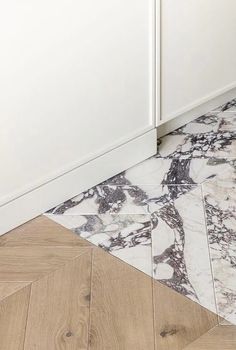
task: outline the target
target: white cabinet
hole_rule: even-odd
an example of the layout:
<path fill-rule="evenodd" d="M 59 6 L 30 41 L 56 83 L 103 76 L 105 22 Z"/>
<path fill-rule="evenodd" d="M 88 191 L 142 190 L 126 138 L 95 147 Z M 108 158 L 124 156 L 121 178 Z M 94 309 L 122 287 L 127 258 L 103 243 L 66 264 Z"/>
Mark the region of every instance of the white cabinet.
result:
<path fill-rule="evenodd" d="M 190 118 L 197 117 L 193 109 L 229 91 L 236 93 L 236 44 L 236 0 L 230 0 L 34 0 L 0 0 L 0 157 L 1 161 L 0 184 L 0 234 L 63 201 L 143 160 L 156 153 L 156 135 L 155 126 L 162 125 L 163 133 L 183 124 L 183 116 L 190 111 Z M 169 128 L 165 122 L 174 119 Z M 223 102 L 223 98 L 216 100 Z"/>
<path fill-rule="evenodd" d="M 70 180 L 70 184 L 64 183 L 67 192 L 57 196 L 48 189 L 46 199 L 41 197 L 39 210 L 43 210 L 60 200 L 67 199 L 71 196 L 96 183 L 155 153 L 156 143 L 154 130 L 155 124 L 155 60 L 155 23 L 154 0 L 10 0 L 6 1 L 0 0 L 0 156 L 1 162 L 0 185 L 0 215 L 3 207 L 69 173 L 78 170 L 77 180 Z M 97 168 L 92 171 L 87 165 L 103 156 L 103 166 L 98 162 Z M 77 181 L 77 186 L 68 187 L 73 181 Z M 110 155 L 105 163 L 104 157 L 109 151 Z M 31 200 L 31 207 L 36 205 L 35 200 Z M 125 149 L 126 157 L 121 157 Z M 131 146 L 123 147 L 130 142 Z M 145 138 L 145 146 L 141 145 Z"/>
<path fill-rule="evenodd" d="M 152 38 L 152 0 L 109 0 L 89 1 L 62 0 L 24 1 L 10 0 L 0 2 L 0 44 L 1 48 L 0 63 L 0 87 L 1 161 L 8 166 L 1 169 L 0 197 L 13 193 L 33 182 L 68 167 L 83 163 L 153 128 L 153 97 L 152 59 L 153 55 Z"/>
<path fill-rule="evenodd" d="M 190 110 L 236 87 L 236 47 L 235 43 L 236 33 L 236 0 L 161 0 L 162 13 L 161 14 L 162 18 L 161 35 L 162 39 L 161 56 L 162 66 L 161 70 L 162 82 L 161 87 L 162 101 L 161 99 L 162 111 L 161 116 L 163 122 L 177 117 Z"/>

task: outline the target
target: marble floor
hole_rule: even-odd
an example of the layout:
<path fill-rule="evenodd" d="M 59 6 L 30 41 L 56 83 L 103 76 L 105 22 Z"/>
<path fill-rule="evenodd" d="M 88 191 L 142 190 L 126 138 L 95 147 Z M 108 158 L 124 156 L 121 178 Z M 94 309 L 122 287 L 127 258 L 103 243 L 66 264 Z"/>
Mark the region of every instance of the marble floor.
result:
<path fill-rule="evenodd" d="M 50 210 L 45 215 L 110 253 L 212 311 L 231 323 L 236 325 L 236 99 L 160 138 L 158 142 L 158 153 L 153 157 Z"/>

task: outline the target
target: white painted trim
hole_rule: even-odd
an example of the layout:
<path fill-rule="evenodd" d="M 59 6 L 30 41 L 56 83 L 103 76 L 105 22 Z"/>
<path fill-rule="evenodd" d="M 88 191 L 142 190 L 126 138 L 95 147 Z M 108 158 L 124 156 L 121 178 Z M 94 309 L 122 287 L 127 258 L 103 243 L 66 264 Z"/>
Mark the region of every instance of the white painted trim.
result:
<path fill-rule="evenodd" d="M 229 85 L 212 93 L 202 98 L 197 100 L 190 104 L 184 107 L 173 113 L 167 117 L 163 116 L 161 117 L 162 123 L 166 122 L 182 115 L 193 110 L 199 106 L 200 106 L 228 92 L 236 88 L 236 82 L 234 82 Z M 161 125 L 161 123 L 158 124 Z"/>
<path fill-rule="evenodd" d="M 182 126 L 200 116 L 205 114 L 214 109 L 215 109 L 221 105 L 228 102 L 236 97 L 236 83 L 232 89 L 223 89 L 225 92 L 220 95 L 214 94 L 216 96 L 208 100 L 204 99 L 205 102 L 203 102 L 199 105 L 196 106 L 189 111 L 186 107 L 187 112 L 183 112 L 180 116 L 179 114 L 174 118 L 164 122 L 158 126 L 157 131 L 158 137 L 161 137 L 174 130 Z"/>
<path fill-rule="evenodd" d="M 5 205 L 9 202 L 25 194 L 34 189 L 39 187 L 68 172 L 73 170 L 82 165 L 96 158 L 101 156 L 106 153 L 111 151 L 117 147 L 121 146 L 126 143 L 140 136 L 156 127 L 156 96 L 160 94 L 159 87 L 156 91 L 156 33 L 155 35 L 156 27 L 156 2 L 160 2 L 160 0 L 150 0 L 149 4 L 150 8 L 150 30 L 152 34 L 148 40 L 150 40 L 149 42 L 150 70 L 149 72 L 150 76 L 150 102 L 149 106 L 150 110 L 149 116 L 147 116 L 147 125 L 138 130 L 134 126 L 134 131 L 128 134 L 111 144 L 104 144 L 102 148 L 95 150 L 97 151 L 86 155 L 86 157 L 81 158 L 77 161 L 69 164 L 65 164 L 62 168 L 58 169 L 52 173 L 46 174 L 42 177 L 31 183 L 29 183 L 25 186 L 17 189 L 17 190 L 6 195 L 0 197 L 0 206 Z"/>
<path fill-rule="evenodd" d="M 12 229 L 41 214 L 53 207 L 91 187 L 117 174 L 155 154 L 156 152 L 156 128 L 102 155 L 55 178 L 37 187 L 10 201 L 6 204 L 0 207 L 0 234 L 3 234 Z"/>
<path fill-rule="evenodd" d="M 155 125 L 156 127 L 159 123 L 161 116 L 161 0 L 156 0 L 155 5 L 155 12 L 154 10 L 155 16 L 155 63 L 156 67 L 155 70 L 156 92 L 155 97 L 156 101 L 155 112 Z"/>
<path fill-rule="evenodd" d="M 27 184 L 27 186 L 7 195 L 0 198 L 0 206 L 5 205 L 9 202 L 27 193 L 32 190 L 41 186 L 67 173 L 68 172 L 72 171 L 78 167 L 87 163 L 96 158 L 101 156 L 106 153 L 111 151 L 120 146 L 136 138 L 153 129 L 156 126 L 148 126 L 140 130 L 136 130 L 131 134 L 126 135 L 125 137 L 115 142 L 111 145 L 106 145 L 101 149 L 97 150 L 97 152 L 91 153 L 86 156 L 86 158 L 83 158 L 71 164 L 67 164 L 64 168 L 58 169 L 54 172 L 50 174 L 47 174 L 42 178 L 32 183 Z"/>
<path fill-rule="evenodd" d="M 149 39 L 150 51 L 150 66 L 151 68 L 149 73 L 150 75 L 150 83 L 151 81 L 150 92 L 151 90 L 150 96 L 151 116 L 152 116 L 151 121 L 153 127 L 157 126 L 156 125 L 156 95 L 157 91 L 156 76 L 156 0 L 151 0 L 150 13 L 150 30 L 151 34 Z"/>

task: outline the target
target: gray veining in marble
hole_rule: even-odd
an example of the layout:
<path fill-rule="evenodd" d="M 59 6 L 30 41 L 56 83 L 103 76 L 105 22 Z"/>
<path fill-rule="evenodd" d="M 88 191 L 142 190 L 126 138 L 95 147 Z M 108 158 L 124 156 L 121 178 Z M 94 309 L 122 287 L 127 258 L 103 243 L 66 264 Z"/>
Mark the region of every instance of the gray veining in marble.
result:
<path fill-rule="evenodd" d="M 45 214 L 57 222 L 110 253 L 212 311 L 216 312 L 231 323 L 236 324 L 236 170 L 236 99 L 200 117 L 158 140 L 158 153 L 145 161 L 57 206 Z"/>

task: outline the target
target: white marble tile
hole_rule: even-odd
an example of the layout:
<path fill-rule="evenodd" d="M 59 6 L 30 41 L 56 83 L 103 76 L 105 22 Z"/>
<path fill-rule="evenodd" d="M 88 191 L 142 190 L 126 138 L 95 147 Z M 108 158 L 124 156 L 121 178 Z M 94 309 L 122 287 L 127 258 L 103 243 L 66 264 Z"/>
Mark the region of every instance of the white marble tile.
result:
<path fill-rule="evenodd" d="M 111 254 L 117 257 L 123 261 L 152 277 L 152 269 L 151 250 L 151 246 L 150 244 L 148 245 L 142 245 L 116 250 L 111 252 Z"/>
<path fill-rule="evenodd" d="M 227 110 L 225 111 L 230 113 L 234 112 L 232 113 L 236 112 L 236 104 Z"/>
<path fill-rule="evenodd" d="M 230 144 L 227 143 L 227 140 L 226 135 L 222 135 L 222 136 L 220 140 L 215 142 L 207 152 L 206 154 L 210 159 L 210 157 L 221 158 L 235 158 L 236 156 L 236 139 L 230 141 Z M 222 146 L 223 144 L 223 148 Z"/>
<path fill-rule="evenodd" d="M 230 322 L 236 324 L 236 213 L 235 205 L 236 163 L 236 99 L 203 116 L 202 116 L 158 140 L 159 150 L 156 155 L 95 187 L 61 204 L 49 211 L 46 215 L 111 254 L 149 275 L 154 277 L 171 288 L 216 313 L 216 302 L 218 314 Z"/>
<path fill-rule="evenodd" d="M 174 203 L 164 207 L 155 213 L 157 221 L 156 227 L 152 230 L 152 240 L 154 277 L 158 280 L 205 307 L 214 312 L 216 311 L 213 285 L 206 230 L 204 216 L 204 210 L 202 198 L 201 188 L 197 187 L 188 193 L 176 199 Z"/>
<path fill-rule="evenodd" d="M 236 111 L 233 113 L 227 114 L 226 112 L 220 113 L 219 112 L 218 117 L 220 121 L 220 122 L 218 130 L 221 132 L 227 132 L 227 131 L 236 133 Z"/>
<path fill-rule="evenodd" d="M 230 113 L 224 112 L 218 114 L 219 121 L 219 125 L 217 133 L 213 137 L 211 145 L 208 149 L 206 153 L 206 157 L 229 158 L 236 157 L 236 113 Z"/>
<path fill-rule="evenodd" d="M 62 215 L 63 216 L 69 215 L 96 214 L 100 215 L 108 213 L 113 214 L 117 213 L 122 214 L 140 214 L 151 213 L 171 201 L 189 191 L 193 188 L 193 185 L 156 185 L 125 186 L 101 185 L 89 190 L 90 195 L 88 197 L 86 192 L 80 196 L 75 197 L 68 204 L 68 201 L 48 212 L 48 214 Z"/>
<path fill-rule="evenodd" d="M 141 185 L 143 184 L 148 185 L 148 184 L 155 185 L 160 185 L 168 172 L 171 166 L 172 160 L 170 159 L 152 157 L 147 160 L 129 169 L 124 173 L 124 177 L 130 184 L 135 185 Z"/>
<path fill-rule="evenodd" d="M 236 324 L 236 182 L 226 178 L 224 182 L 215 180 L 209 181 L 203 184 L 203 190 L 205 202 L 208 236 L 215 286 L 215 290 L 218 314 L 230 322 Z"/>
<path fill-rule="evenodd" d="M 204 115 L 199 117 L 173 132 L 172 134 L 179 133 L 185 134 L 185 135 L 189 134 L 194 135 L 201 134 L 205 134 L 218 131 L 219 123 L 220 123 L 219 118 L 219 112 L 209 112 Z"/>
<path fill-rule="evenodd" d="M 170 200 L 174 199 L 191 190 L 192 186 L 199 184 L 209 179 L 216 178 L 224 180 L 226 176 L 232 176 L 236 171 L 236 159 L 218 159 L 214 158 L 206 159 L 195 158 L 187 159 L 166 159 L 153 157 L 137 166 L 132 168 L 122 175 L 118 175 L 120 181 L 116 180 L 99 185 L 61 204 L 49 211 L 50 213 L 67 215 L 82 214 L 91 214 L 118 213 L 133 213 L 140 214 L 155 211 L 158 206 L 161 206 Z M 143 173 L 145 175 L 142 182 L 142 167 L 144 163 L 144 168 Z M 118 186 L 113 184 L 118 182 Z"/>
<path fill-rule="evenodd" d="M 169 134 L 160 139 L 159 151 L 158 152 L 159 156 L 163 158 L 179 158 L 186 159 L 194 157 L 197 158 L 206 158 L 217 157 L 221 158 L 232 157 L 236 157 L 236 151 L 235 147 L 236 137 L 236 119 L 234 113 L 220 112 L 210 113 L 201 117 Z"/>
<path fill-rule="evenodd" d="M 148 213 L 146 203 L 147 199 L 147 195 L 140 187 L 127 185 L 122 186 L 118 185 L 101 185 L 93 188 L 56 207 L 52 209 L 49 213 L 54 214 L 70 215 L 93 214 L 117 213 L 121 214 L 125 213 L 140 214 Z"/>
<path fill-rule="evenodd" d="M 215 112 L 220 112 L 225 111 L 227 112 L 236 111 L 236 99 L 234 99 L 218 107 L 213 111 Z"/>
<path fill-rule="evenodd" d="M 180 159 L 160 158 L 153 157 L 148 160 L 126 171 L 123 175 L 123 179 L 133 185 L 137 185 L 137 186 L 149 184 L 153 185 L 170 184 L 200 184 L 210 178 L 221 176 L 223 172 L 236 170 L 236 163 L 233 158 L 228 159 L 220 158 L 192 158 L 186 159 L 178 158 Z"/>
<path fill-rule="evenodd" d="M 219 176 L 228 169 L 235 168 L 236 170 L 236 164 L 233 163 L 233 159 L 201 158 L 179 159 L 159 158 L 153 157 L 142 163 L 127 170 L 123 175 L 124 182 L 129 182 L 129 184 L 140 186 L 141 185 L 150 185 L 173 184 L 199 184 L 210 178 Z"/>

